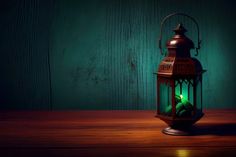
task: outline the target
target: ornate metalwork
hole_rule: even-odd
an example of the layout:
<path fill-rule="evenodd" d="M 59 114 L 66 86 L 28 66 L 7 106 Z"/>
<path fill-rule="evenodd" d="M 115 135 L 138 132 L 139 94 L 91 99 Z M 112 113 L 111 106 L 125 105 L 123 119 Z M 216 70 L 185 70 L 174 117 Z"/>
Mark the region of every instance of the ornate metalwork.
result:
<path fill-rule="evenodd" d="M 166 55 L 159 65 L 156 75 L 157 73 L 157 117 L 164 121 L 173 129 L 184 129 L 190 126 L 197 121 L 203 116 L 202 109 L 202 75 L 205 71 L 202 67 L 201 63 L 195 58 L 191 57 L 190 52 L 191 49 L 195 48 L 193 41 L 186 36 L 185 35 L 186 30 L 182 24 L 178 24 L 178 26 L 174 29 L 175 35 L 168 41 L 166 45 L 168 50 L 167 57 Z M 187 94 L 187 99 L 189 100 L 191 95 L 192 108 L 188 115 L 189 116 L 181 117 L 179 116 L 180 110 L 177 110 L 176 94 L 182 94 L 183 90 L 183 87 L 186 88 Z M 171 14 L 164 18 L 161 24 L 161 31 L 159 43 L 160 52 L 162 53 L 161 41 L 162 37 L 162 26 L 168 18 L 177 15 L 182 15 L 188 17 L 193 20 L 197 27 L 198 39 L 198 46 L 196 47 L 197 55 L 200 48 L 199 29 L 198 25 L 195 19 L 186 14 L 180 13 Z M 171 107 L 171 112 L 167 114 L 159 110 L 164 105 Z M 199 110 L 197 107 L 197 92 L 200 92 L 201 99 L 200 100 L 201 104 Z M 166 96 L 164 91 L 161 91 L 160 86 L 164 85 L 168 86 Z M 160 100 L 166 99 L 165 98 L 169 100 L 165 101 L 163 105 Z M 168 134 L 168 130 L 164 130 L 164 133 Z M 200 85 L 200 91 L 196 88 Z M 171 105 L 168 104 L 171 99 Z M 164 93 L 165 97 L 161 98 Z M 166 105 L 165 102 L 169 102 Z M 173 135 L 173 132 L 169 134 Z"/>

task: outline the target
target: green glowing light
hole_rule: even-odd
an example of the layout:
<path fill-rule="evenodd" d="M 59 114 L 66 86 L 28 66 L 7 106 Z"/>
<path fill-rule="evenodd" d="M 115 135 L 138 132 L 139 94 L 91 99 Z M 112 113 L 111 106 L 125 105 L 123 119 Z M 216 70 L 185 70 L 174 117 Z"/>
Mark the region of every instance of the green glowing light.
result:
<path fill-rule="evenodd" d="M 193 107 L 193 106 L 187 99 L 182 96 L 184 95 L 176 95 L 175 97 L 176 111 L 176 115 L 179 117 L 188 117 L 192 115 Z M 168 105 L 165 110 L 165 113 L 170 116 L 171 116 L 172 112 L 172 105 Z"/>

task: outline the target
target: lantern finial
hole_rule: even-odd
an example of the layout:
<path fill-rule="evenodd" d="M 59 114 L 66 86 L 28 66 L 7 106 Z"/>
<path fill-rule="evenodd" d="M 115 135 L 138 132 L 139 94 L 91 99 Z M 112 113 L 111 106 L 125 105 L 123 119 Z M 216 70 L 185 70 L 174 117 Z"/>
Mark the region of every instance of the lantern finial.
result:
<path fill-rule="evenodd" d="M 173 31 L 178 35 L 184 35 L 185 31 L 186 33 L 187 31 L 184 27 L 182 23 L 179 23 L 175 29 Z"/>

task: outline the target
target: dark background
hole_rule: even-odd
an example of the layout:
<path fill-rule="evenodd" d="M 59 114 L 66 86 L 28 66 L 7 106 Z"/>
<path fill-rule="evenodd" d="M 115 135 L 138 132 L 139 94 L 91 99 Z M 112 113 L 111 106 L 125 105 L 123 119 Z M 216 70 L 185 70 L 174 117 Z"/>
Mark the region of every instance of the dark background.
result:
<path fill-rule="evenodd" d="M 236 5 L 230 0 L 144 0 L 0 0 L 0 65 L 1 69 L 0 86 L 0 109 L 4 110 L 9 109 L 37 109 L 56 110 L 63 109 L 67 110 L 80 109 L 155 109 L 156 95 L 156 79 L 153 74 L 156 70 L 163 56 L 159 54 L 157 43 L 161 19 L 172 12 L 184 12 L 194 17 L 199 22 L 202 45 L 198 58 L 202 63 L 203 67 L 208 70 L 204 77 L 203 92 L 205 108 L 230 108 L 235 107 L 235 96 L 236 80 L 235 67 L 236 63 L 234 59 L 236 55 L 235 49 L 236 21 Z M 181 21 L 189 31 L 187 35 L 196 43 L 196 28 L 189 19 L 178 16 L 167 22 L 164 31 L 164 42 L 171 37 L 173 28 Z"/>

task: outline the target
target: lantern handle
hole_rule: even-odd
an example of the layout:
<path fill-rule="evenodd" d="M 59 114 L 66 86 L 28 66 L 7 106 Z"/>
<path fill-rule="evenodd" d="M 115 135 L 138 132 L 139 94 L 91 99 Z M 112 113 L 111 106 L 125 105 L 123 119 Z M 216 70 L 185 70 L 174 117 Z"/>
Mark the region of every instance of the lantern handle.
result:
<path fill-rule="evenodd" d="M 201 47 L 200 48 L 201 43 L 199 30 L 199 26 L 196 20 L 192 17 L 184 13 L 176 12 L 178 13 L 173 13 L 166 16 L 161 22 L 160 34 L 159 41 L 159 47 L 161 55 L 163 55 L 162 48 L 162 36 L 163 26 L 164 24 L 167 20 L 168 19 L 174 16 L 179 15 L 187 17 L 191 19 L 195 24 L 197 28 L 197 33 L 198 39 L 197 37 L 198 43 L 196 48 L 195 46 L 196 52 L 195 56 L 199 55 L 198 54 L 198 52 Z"/>

